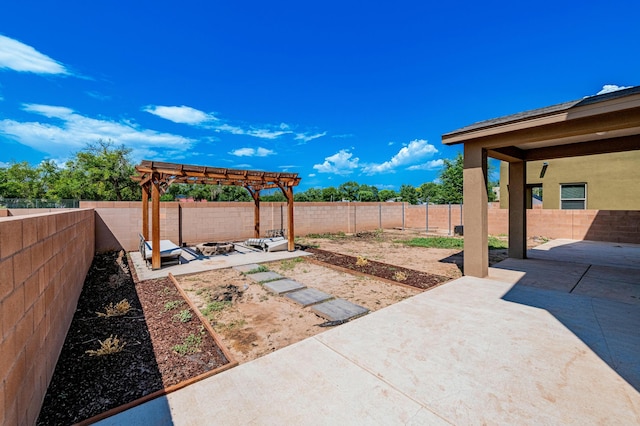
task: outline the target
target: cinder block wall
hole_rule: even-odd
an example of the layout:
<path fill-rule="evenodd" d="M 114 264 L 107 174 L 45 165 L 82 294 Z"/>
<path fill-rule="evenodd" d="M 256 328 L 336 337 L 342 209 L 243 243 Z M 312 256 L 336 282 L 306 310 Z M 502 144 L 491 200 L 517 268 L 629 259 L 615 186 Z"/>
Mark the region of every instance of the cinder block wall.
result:
<path fill-rule="evenodd" d="M 94 256 L 95 236 L 93 210 L 76 210 L 25 216 L 5 217 L 0 220 L 0 425 L 34 424 L 38 414 L 75 310 L 85 277 Z"/>
<path fill-rule="evenodd" d="M 207 241 L 225 241 L 246 239 L 254 236 L 254 202 L 189 203 L 163 202 L 160 205 L 160 221 L 161 239 L 169 239 L 178 244 L 185 242 L 189 244 Z M 403 222 L 402 215 L 403 209 L 401 203 L 294 203 L 295 234 L 301 236 L 311 233 L 342 232 L 348 233 L 378 229 L 382 222 L 382 228 L 401 227 Z M 138 249 L 138 235 L 142 229 L 142 213 L 141 202 L 80 202 L 80 208 L 94 208 L 96 215 L 96 252 L 120 249 L 129 251 Z M 286 203 L 263 202 L 260 206 L 260 224 L 261 234 L 265 235 L 268 230 L 288 227 L 288 208 Z M 151 228 L 151 208 L 149 208 L 149 225 Z"/>
<path fill-rule="evenodd" d="M 294 203 L 295 235 L 302 236 L 313 233 L 345 232 L 350 233 L 378 229 L 400 228 L 427 229 L 427 205 L 413 206 L 400 203 Z M 170 239 L 178 244 L 185 242 L 189 244 L 207 241 L 221 241 L 240 240 L 253 237 L 254 223 L 254 204 L 234 202 L 220 203 L 188 203 L 162 202 L 160 211 L 161 239 Z M 640 243 L 640 211 L 560 210 L 532 209 L 527 211 L 528 235 L 555 238 L 583 239 L 618 242 Z M 82 202 L 81 207 L 94 207 L 96 212 L 96 252 L 115 249 L 137 250 L 142 224 L 141 202 Z M 430 232 L 453 233 L 454 227 L 463 223 L 464 207 L 457 205 L 428 205 L 428 226 Z M 262 202 L 261 206 L 260 227 L 263 236 L 270 229 L 288 228 L 288 211 L 286 203 L 274 203 Z M 488 228 L 491 235 L 508 235 L 508 210 L 498 208 L 498 203 L 490 203 L 488 211 Z"/>

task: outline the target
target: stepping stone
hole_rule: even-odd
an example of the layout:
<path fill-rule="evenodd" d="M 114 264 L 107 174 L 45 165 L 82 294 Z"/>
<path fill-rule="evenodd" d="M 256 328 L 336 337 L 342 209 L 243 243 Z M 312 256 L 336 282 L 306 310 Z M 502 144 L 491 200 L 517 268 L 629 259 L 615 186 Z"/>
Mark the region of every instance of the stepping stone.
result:
<path fill-rule="evenodd" d="M 264 284 L 263 286 L 273 293 L 280 295 L 290 292 L 298 290 L 305 289 L 306 287 L 305 285 L 289 279 L 282 279 L 275 281 L 271 281 Z"/>
<path fill-rule="evenodd" d="M 270 271 L 266 271 L 268 272 L 261 272 L 247 275 L 247 277 L 254 281 L 259 282 L 263 282 L 283 279 L 284 277 L 277 273 Z"/>
<path fill-rule="evenodd" d="M 311 311 L 323 318 L 329 321 L 335 321 L 346 320 L 360 316 L 369 312 L 368 309 L 345 300 L 341 299 L 335 299 L 315 305 L 310 307 Z"/>
<path fill-rule="evenodd" d="M 261 266 L 259 265 L 254 263 L 252 264 L 234 266 L 233 269 L 241 273 L 246 273 L 253 270 L 257 269 Z"/>
<path fill-rule="evenodd" d="M 301 290 L 295 291 L 285 294 L 285 297 L 302 306 L 305 307 L 326 301 L 334 297 L 333 296 L 316 289 L 312 288 L 307 288 Z"/>

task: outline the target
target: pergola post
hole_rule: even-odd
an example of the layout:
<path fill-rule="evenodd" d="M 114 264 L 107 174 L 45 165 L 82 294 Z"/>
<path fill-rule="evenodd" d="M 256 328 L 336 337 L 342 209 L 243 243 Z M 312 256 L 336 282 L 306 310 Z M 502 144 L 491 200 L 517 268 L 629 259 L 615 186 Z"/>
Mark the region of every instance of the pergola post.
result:
<path fill-rule="evenodd" d="M 488 276 L 488 205 L 487 182 L 487 157 L 486 150 L 479 145 L 465 144 L 464 149 L 463 189 L 464 207 L 464 275 L 483 278 Z"/>
<path fill-rule="evenodd" d="M 289 186 L 285 186 L 279 185 L 280 188 L 287 200 L 288 214 L 287 213 L 288 224 L 287 228 L 288 250 L 290 252 L 295 251 L 295 247 L 294 212 L 294 204 L 293 187 Z"/>
<path fill-rule="evenodd" d="M 151 239 L 152 243 L 152 270 L 161 269 L 160 242 L 160 196 L 159 183 L 156 178 L 151 180 L 152 196 L 152 235 Z"/>
<path fill-rule="evenodd" d="M 148 212 L 149 190 L 149 186 L 145 184 L 142 188 L 142 235 L 145 241 L 149 239 L 149 223 Z"/>
<path fill-rule="evenodd" d="M 508 186 L 509 198 L 509 241 L 508 254 L 510 258 L 526 259 L 527 223 L 527 212 L 526 205 L 527 201 L 526 178 L 526 161 L 509 162 L 509 182 Z"/>
<path fill-rule="evenodd" d="M 247 189 L 251 195 L 254 201 L 254 238 L 259 238 L 260 236 L 260 190 L 253 190 L 247 186 Z"/>

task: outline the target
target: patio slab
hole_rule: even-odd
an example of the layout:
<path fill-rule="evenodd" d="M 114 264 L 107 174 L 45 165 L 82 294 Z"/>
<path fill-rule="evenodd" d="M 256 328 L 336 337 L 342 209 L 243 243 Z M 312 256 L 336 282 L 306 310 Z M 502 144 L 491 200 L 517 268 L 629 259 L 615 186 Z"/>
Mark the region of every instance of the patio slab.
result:
<path fill-rule="evenodd" d="M 285 297 L 302 306 L 302 307 L 306 307 L 326 301 L 333 298 L 332 295 L 313 288 L 307 288 L 300 290 L 296 291 L 285 294 Z"/>
<path fill-rule="evenodd" d="M 241 273 L 246 273 L 250 271 L 258 269 L 261 265 L 254 263 L 249 264 L 236 266 L 233 267 L 233 269 Z"/>
<path fill-rule="evenodd" d="M 129 254 L 139 280 L 145 280 L 159 278 L 168 276 L 169 271 L 176 276 L 232 267 L 242 265 L 263 263 L 288 259 L 310 255 L 311 254 L 301 250 L 292 251 L 266 252 L 258 251 L 236 244 L 236 251 L 231 253 L 207 257 L 201 255 L 197 256 L 185 251 L 183 253 L 182 263 L 174 265 L 164 266 L 161 269 L 153 270 L 147 267 L 139 252 L 129 252 Z"/>
<path fill-rule="evenodd" d="M 260 272 L 246 275 L 246 276 L 253 281 L 261 283 L 264 282 L 285 279 L 282 275 L 272 271 L 268 271 L 264 272 Z"/>
<path fill-rule="evenodd" d="M 310 307 L 311 311 L 329 321 L 342 321 L 361 316 L 369 312 L 367 308 L 361 306 L 342 299 L 335 299 L 329 301 L 314 305 Z"/>
<path fill-rule="evenodd" d="M 278 295 L 282 295 L 293 291 L 305 289 L 306 287 L 305 285 L 289 279 L 280 279 L 276 281 L 271 281 L 264 284 L 264 287 L 271 292 Z"/>

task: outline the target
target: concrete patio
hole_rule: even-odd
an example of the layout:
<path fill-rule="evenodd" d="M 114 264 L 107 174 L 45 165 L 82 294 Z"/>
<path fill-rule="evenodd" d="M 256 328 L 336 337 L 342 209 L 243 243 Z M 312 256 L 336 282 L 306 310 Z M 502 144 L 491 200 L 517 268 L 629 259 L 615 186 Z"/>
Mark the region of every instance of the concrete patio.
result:
<path fill-rule="evenodd" d="M 464 277 L 446 284 L 170 394 L 101 421 L 102 425 L 308 424 L 639 424 L 640 416 L 640 245 L 586 242 L 565 240 L 551 242 L 529 251 L 529 260 L 509 259 L 491 268 L 489 279 Z"/>

